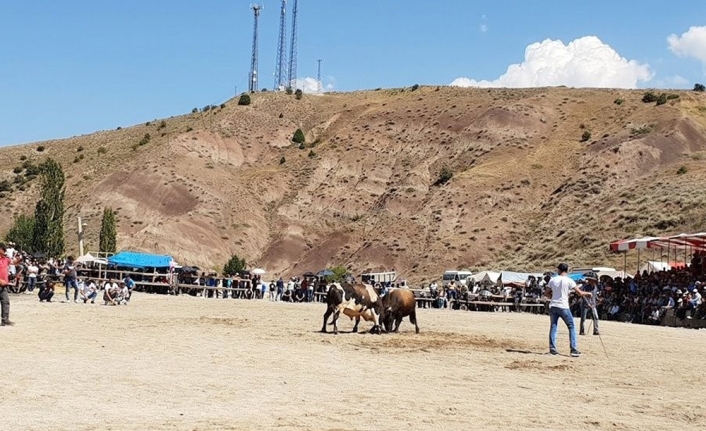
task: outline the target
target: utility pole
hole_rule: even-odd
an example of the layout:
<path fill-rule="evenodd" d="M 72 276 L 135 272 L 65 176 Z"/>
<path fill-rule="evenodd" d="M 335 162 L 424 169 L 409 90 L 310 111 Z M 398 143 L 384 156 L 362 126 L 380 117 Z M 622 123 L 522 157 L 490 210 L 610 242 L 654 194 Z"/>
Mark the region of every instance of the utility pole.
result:
<path fill-rule="evenodd" d="M 251 7 L 254 14 L 254 26 L 253 39 L 251 63 L 249 82 L 249 92 L 254 94 L 258 89 L 258 25 L 259 17 L 262 6 L 254 3 Z"/>
<path fill-rule="evenodd" d="M 82 223 L 82 219 L 79 215 L 77 218 L 78 226 L 78 232 L 77 230 L 78 235 L 79 253 L 79 257 L 84 255 L 84 237 L 83 230 L 84 224 Z"/>
<path fill-rule="evenodd" d="M 321 93 L 322 91 L 321 72 L 321 64 L 323 60 L 322 59 L 318 59 L 317 61 L 318 65 L 317 78 L 317 93 Z"/>

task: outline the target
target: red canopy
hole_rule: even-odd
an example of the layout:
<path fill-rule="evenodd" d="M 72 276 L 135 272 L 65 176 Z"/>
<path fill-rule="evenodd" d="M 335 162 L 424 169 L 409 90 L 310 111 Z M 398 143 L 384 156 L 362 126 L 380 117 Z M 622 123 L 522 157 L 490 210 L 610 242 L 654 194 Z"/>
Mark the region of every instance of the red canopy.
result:
<path fill-rule="evenodd" d="M 689 248 L 693 250 L 706 250 L 706 233 L 698 233 L 694 234 L 681 234 L 673 236 L 659 237 L 648 237 L 633 239 L 618 240 L 610 243 L 610 252 L 616 252 L 637 249 L 660 248 L 677 248 L 682 249 Z"/>

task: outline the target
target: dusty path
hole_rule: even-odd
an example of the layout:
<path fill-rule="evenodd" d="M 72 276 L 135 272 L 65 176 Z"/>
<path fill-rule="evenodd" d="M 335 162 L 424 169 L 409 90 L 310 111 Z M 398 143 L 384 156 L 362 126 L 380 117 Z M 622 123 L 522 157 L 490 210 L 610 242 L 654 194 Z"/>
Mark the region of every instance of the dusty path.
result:
<path fill-rule="evenodd" d="M 17 326 L 0 328 L 0 361 L 3 365 L 0 389 L 0 428 L 4 430 L 324 430 L 441 429 L 445 430 L 566 429 L 700 429 L 706 421 L 706 381 L 703 377 L 703 359 L 706 355 L 706 331 L 641 326 L 609 322 L 602 323 L 603 338 L 611 358 L 605 357 L 597 337 L 580 337 L 580 347 L 585 355 L 579 359 L 545 356 L 548 317 L 523 314 L 420 310 L 418 314 L 422 333 L 416 336 L 406 320 L 399 335 L 319 334 L 324 305 L 140 295 L 130 306 L 114 307 L 64 303 L 40 304 L 32 297 L 12 297 L 12 317 Z M 562 327 L 559 337 L 561 351 L 568 353 L 568 336 Z M 346 321 L 340 326 L 348 331 L 353 325 Z"/>

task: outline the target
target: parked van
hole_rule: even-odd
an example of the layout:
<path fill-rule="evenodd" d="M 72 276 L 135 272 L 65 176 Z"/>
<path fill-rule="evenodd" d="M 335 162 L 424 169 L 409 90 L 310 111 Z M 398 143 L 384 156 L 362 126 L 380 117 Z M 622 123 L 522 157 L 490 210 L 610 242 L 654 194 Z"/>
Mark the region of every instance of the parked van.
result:
<path fill-rule="evenodd" d="M 448 285 L 453 281 L 457 284 L 460 283 L 467 286 L 469 285 L 470 277 L 474 274 L 468 270 L 448 270 L 443 273 L 442 279 L 442 283 L 444 287 Z"/>

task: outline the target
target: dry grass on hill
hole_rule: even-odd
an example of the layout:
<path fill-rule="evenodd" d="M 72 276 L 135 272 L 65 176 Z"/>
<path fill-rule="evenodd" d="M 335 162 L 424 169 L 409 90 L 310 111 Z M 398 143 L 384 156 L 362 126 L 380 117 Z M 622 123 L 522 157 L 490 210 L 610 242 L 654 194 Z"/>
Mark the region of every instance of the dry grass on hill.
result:
<path fill-rule="evenodd" d="M 508 90 L 423 87 L 415 91 L 399 89 L 304 97 L 301 101 L 284 94 L 254 93 L 251 106 L 238 106 L 236 99 L 212 110 L 74 138 L 0 149 L 1 177 L 16 182 L 12 169 L 22 164 L 21 156 L 35 163 L 49 156 L 61 161 L 67 174 L 67 238 L 74 253 L 73 219 L 80 214 L 87 222 L 87 246 L 95 248 L 103 206 L 111 205 L 119 211 L 119 247 L 171 253 L 181 262 L 219 268 L 233 252 L 279 276 L 300 273 L 334 264 L 345 264 L 356 270 L 394 268 L 414 282 L 437 276 L 445 269 L 457 267 L 503 267 L 520 270 L 543 269 L 561 259 L 579 265 L 618 262 L 605 252 L 608 241 L 626 236 L 704 230 L 703 160 L 706 155 L 706 95 L 683 91 L 673 93 L 680 97 L 660 106 L 642 103 L 642 91 L 549 89 Z M 30 182 L 5 193 L 1 229 L 9 227 L 13 215 L 31 210 L 37 195 L 36 184 Z M 308 143 L 302 150 L 289 141 L 297 128 L 303 128 Z M 447 184 L 436 184 L 444 166 L 454 173 Z"/>

